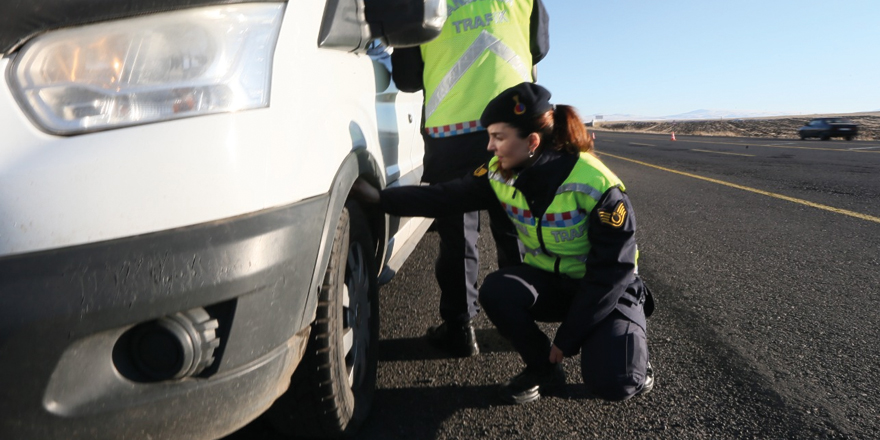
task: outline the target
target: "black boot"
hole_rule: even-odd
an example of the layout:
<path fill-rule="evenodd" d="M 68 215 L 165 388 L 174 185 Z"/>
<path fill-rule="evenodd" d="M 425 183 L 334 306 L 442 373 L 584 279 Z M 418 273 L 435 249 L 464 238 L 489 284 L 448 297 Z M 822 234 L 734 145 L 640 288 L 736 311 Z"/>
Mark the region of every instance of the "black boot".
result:
<path fill-rule="evenodd" d="M 539 399 L 542 394 L 548 395 L 556 391 L 560 388 L 565 385 L 565 375 L 561 364 L 551 364 L 547 367 L 541 368 L 526 368 L 521 373 L 502 384 L 499 390 L 499 396 L 505 402 L 515 404 L 524 404 Z"/>
<path fill-rule="evenodd" d="M 444 321 L 442 324 L 428 328 L 426 337 L 430 344 L 436 347 L 444 350 L 458 357 L 468 357 L 477 355 L 479 351 L 473 326 L 470 321 L 462 322 Z"/>
<path fill-rule="evenodd" d="M 646 377 L 642 389 L 637 392 L 636 395 L 643 395 L 649 393 L 653 389 L 655 381 L 654 380 L 654 371 L 652 366 L 650 362 L 648 362 L 646 370 Z"/>

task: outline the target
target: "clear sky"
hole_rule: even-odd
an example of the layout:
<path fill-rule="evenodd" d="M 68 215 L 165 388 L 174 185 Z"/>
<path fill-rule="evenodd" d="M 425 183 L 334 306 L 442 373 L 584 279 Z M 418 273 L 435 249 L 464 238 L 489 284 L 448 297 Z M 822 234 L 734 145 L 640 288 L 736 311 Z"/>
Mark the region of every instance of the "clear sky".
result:
<path fill-rule="evenodd" d="M 586 121 L 594 114 L 626 114 L 646 116 L 666 116 L 702 109 L 773 112 L 780 114 L 842 113 L 880 110 L 880 0 L 543 0 L 550 16 L 550 53 L 538 66 L 538 82 L 552 91 L 554 103 L 575 105 Z"/>

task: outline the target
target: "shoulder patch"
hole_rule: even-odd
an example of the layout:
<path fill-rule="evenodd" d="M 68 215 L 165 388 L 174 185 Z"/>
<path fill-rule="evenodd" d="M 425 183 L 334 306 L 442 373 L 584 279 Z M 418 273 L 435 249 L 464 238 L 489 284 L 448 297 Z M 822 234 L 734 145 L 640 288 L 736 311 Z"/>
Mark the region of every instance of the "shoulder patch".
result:
<path fill-rule="evenodd" d="M 488 170 L 485 164 L 483 165 L 482 165 L 477 169 L 473 172 L 473 176 L 477 177 L 481 177 L 487 174 Z"/>
<path fill-rule="evenodd" d="M 615 228 L 620 228 L 623 224 L 625 220 L 627 213 L 626 209 L 622 201 L 617 204 L 617 205 L 613 212 L 606 212 L 600 209 L 598 213 L 599 214 L 600 222 L 607 224 Z"/>

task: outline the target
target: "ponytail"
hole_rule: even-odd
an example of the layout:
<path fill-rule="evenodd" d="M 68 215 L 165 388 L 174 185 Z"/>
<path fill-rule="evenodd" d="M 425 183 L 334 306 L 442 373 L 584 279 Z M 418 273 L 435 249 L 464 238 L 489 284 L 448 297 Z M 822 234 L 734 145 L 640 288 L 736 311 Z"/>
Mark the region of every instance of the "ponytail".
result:
<path fill-rule="evenodd" d="M 532 120 L 510 123 L 517 131 L 520 138 L 524 138 L 533 133 L 538 133 L 541 137 L 542 148 L 546 148 L 571 154 L 589 153 L 594 155 L 594 144 L 591 136 L 588 132 L 585 125 L 574 107 L 566 105 L 556 105 L 553 110 L 549 110 Z"/>
<path fill-rule="evenodd" d="M 584 124 L 577 112 L 573 107 L 565 105 L 556 105 L 553 114 L 553 143 L 554 149 L 574 154 L 581 153 L 593 153 L 594 149 L 593 141 Z"/>

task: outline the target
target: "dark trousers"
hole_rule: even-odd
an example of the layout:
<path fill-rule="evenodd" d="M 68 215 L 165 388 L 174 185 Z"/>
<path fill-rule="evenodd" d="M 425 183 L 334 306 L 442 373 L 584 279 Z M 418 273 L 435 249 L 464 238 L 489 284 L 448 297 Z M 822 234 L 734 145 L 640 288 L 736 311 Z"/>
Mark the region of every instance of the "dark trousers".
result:
<path fill-rule="evenodd" d="M 448 321 L 468 321 L 479 313 L 478 297 L 479 253 L 477 246 L 480 228 L 480 212 L 470 212 L 466 214 L 437 218 L 434 225 L 440 240 L 439 254 L 435 266 L 435 275 L 441 290 L 440 313 L 442 319 Z M 424 181 L 432 183 L 439 183 L 458 178 L 472 172 L 491 158 L 492 154 L 487 151 L 488 134 L 484 131 L 444 138 L 425 137 L 426 154 Z M 521 252 L 514 227 L 499 204 L 489 209 L 490 229 L 496 245 L 499 268 L 518 264 L 522 261 Z"/>
<path fill-rule="evenodd" d="M 550 339 L 539 327 L 537 322 L 560 322 L 567 317 L 573 295 L 579 281 L 560 277 L 552 273 L 524 265 L 501 269 L 487 276 L 480 290 L 479 300 L 487 315 L 502 335 L 510 341 L 528 367 L 541 368 L 549 366 Z M 601 398 L 614 401 L 628 399 L 641 390 L 645 381 L 647 366 L 649 360 L 645 330 L 615 309 L 591 331 L 581 346 L 581 371 L 584 383 L 591 393 Z"/>

